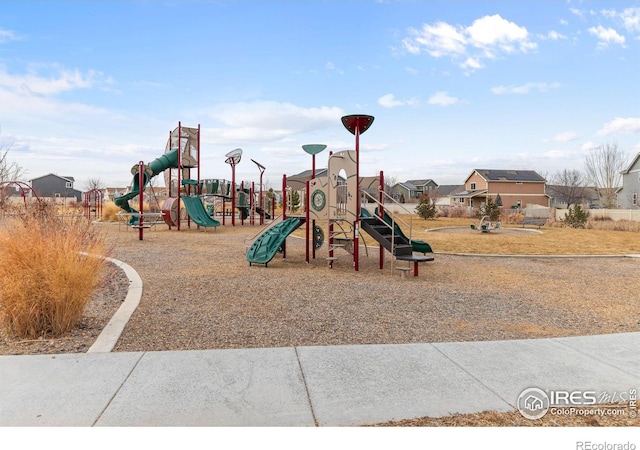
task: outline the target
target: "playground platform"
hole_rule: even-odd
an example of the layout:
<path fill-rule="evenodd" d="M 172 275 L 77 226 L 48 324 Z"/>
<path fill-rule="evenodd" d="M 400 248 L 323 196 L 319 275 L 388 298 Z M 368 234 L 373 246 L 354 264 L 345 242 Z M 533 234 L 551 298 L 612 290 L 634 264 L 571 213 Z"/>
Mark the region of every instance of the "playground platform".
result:
<path fill-rule="evenodd" d="M 523 390 L 534 387 L 546 390 L 597 391 L 613 396 L 640 387 L 640 332 L 606 335 L 528 340 L 384 345 L 313 346 L 281 348 L 68 354 L 24 356 L 0 356 L 0 426 L 72 426 L 76 427 L 185 426 L 356 426 L 426 416 L 436 417 L 459 413 L 475 413 L 488 410 L 513 411 Z"/>

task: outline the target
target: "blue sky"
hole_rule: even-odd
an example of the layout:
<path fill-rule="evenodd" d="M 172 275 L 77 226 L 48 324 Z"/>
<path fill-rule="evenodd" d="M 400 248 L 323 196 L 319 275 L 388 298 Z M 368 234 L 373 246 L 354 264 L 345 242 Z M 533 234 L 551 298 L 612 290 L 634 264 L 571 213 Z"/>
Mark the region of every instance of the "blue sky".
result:
<path fill-rule="evenodd" d="M 89 178 L 100 178 L 107 186 L 126 186 L 131 182 L 130 167 L 141 160 L 148 162 L 162 155 L 169 131 L 179 124 L 202 127 L 201 178 L 231 178 L 231 171 L 223 155 L 239 146 L 245 153 L 236 170 L 236 180 L 258 181 L 259 173 L 251 158 L 266 166 L 265 182 L 279 189 L 283 173 L 291 175 L 310 168 L 312 158 L 301 149 L 302 144 L 326 144 L 333 152 L 354 147 L 354 138 L 341 126 L 340 117 L 347 114 L 375 115 L 373 126 L 361 137 L 361 175 L 377 175 L 380 170 L 396 181 L 430 177 L 440 184 L 461 184 L 473 169 L 531 169 L 548 176 L 561 169 L 582 169 L 588 150 L 600 145 L 617 145 L 631 159 L 640 148 L 640 1 L 180 1 L 3 1 L 0 16 L 0 145 L 26 172 L 25 180 L 51 173 L 76 177 L 76 188 L 84 189 Z M 317 156 L 317 167 L 326 166 L 327 151 Z"/>

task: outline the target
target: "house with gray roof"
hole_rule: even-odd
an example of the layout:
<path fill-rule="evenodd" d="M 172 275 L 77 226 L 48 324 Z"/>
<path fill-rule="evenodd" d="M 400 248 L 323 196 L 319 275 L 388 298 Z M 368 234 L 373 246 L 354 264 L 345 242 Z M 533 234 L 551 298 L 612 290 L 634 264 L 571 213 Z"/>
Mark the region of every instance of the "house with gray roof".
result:
<path fill-rule="evenodd" d="M 466 179 L 462 190 L 450 193 L 451 204 L 455 206 L 474 207 L 481 207 L 490 198 L 501 203 L 504 208 L 519 208 L 531 205 L 550 206 L 550 198 L 546 191 L 546 179 L 533 170 L 509 170 L 475 169 Z"/>

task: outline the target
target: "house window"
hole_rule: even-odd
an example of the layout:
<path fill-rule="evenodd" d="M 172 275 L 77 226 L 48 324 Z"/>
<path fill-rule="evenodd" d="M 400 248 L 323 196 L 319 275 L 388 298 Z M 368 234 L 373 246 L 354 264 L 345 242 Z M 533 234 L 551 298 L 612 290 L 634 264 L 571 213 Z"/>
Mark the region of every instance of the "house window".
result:
<path fill-rule="evenodd" d="M 73 183 L 71 181 L 67 181 L 65 187 L 69 189 L 73 188 Z"/>
<path fill-rule="evenodd" d="M 61 197 L 60 193 L 54 193 L 54 197 L 56 198 L 60 198 Z"/>
<path fill-rule="evenodd" d="M 459 203 L 464 204 L 464 198 L 460 198 L 459 201 Z"/>
<path fill-rule="evenodd" d="M 476 184 L 475 182 L 470 184 L 470 189 L 472 190 L 476 190 Z"/>

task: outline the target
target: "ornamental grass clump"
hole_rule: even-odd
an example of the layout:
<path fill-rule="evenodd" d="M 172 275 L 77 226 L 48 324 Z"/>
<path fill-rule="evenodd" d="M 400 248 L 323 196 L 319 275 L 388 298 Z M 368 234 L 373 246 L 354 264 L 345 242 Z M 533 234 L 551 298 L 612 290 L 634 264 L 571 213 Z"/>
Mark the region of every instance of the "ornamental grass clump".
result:
<path fill-rule="evenodd" d="M 104 237 L 98 234 L 85 218 L 60 218 L 55 215 L 55 209 L 45 203 L 39 202 L 19 217 L 3 224 L 0 230 L 0 322 L 9 334 L 19 338 L 32 339 L 44 336 L 59 336 L 68 332 L 77 324 L 100 281 L 101 271 L 105 261 L 101 256 L 106 256 L 106 246 Z"/>

